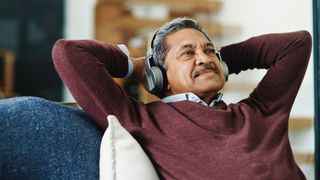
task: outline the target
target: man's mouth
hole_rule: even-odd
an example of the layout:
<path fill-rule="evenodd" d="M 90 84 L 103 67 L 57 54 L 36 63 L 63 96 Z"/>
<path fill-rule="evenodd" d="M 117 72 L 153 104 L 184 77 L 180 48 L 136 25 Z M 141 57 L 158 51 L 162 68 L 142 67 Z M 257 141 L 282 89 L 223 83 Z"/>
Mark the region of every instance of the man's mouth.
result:
<path fill-rule="evenodd" d="M 211 64 L 206 64 L 200 69 L 196 70 L 192 72 L 192 78 L 196 78 L 202 75 L 209 73 L 214 73 L 218 74 L 220 73 L 219 69 L 218 69 L 214 66 Z"/>

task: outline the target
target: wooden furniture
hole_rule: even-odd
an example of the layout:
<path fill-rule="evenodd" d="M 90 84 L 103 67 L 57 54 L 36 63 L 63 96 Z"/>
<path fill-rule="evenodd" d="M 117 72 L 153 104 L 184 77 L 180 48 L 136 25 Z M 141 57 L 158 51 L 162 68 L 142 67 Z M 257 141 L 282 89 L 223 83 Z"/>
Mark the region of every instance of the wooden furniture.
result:
<path fill-rule="evenodd" d="M 221 0 L 143 0 L 99 0 L 96 6 L 95 13 L 95 38 L 99 40 L 113 44 L 121 43 L 129 45 L 130 52 L 132 56 L 139 56 L 144 55 L 145 49 L 145 44 L 141 47 L 131 47 L 129 42 L 133 37 L 138 36 L 146 42 L 151 36 L 144 36 L 140 34 L 146 35 L 149 31 L 152 35 L 155 30 L 166 22 L 176 17 L 186 16 L 196 18 L 200 21 L 204 29 L 206 29 L 211 36 L 220 37 L 224 35 L 239 31 L 239 28 L 227 26 L 225 26 L 217 22 L 210 20 L 210 15 L 213 13 L 218 13 L 222 6 Z M 133 8 L 138 6 L 143 6 L 149 8 L 145 6 L 155 7 L 153 6 L 164 6 L 168 11 L 167 16 L 161 19 L 157 18 L 139 17 L 135 17 Z M 197 17 L 200 14 L 205 14 L 205 16 Z M 147 31 L 142 31 L 147 27 Z"/>
<path fill-rule="evenodd" d="M 14 96 L 14 64 L 15 56 L 13 52 L 6 50 L 0 50 L 0 98 L 10 97 Z"/>

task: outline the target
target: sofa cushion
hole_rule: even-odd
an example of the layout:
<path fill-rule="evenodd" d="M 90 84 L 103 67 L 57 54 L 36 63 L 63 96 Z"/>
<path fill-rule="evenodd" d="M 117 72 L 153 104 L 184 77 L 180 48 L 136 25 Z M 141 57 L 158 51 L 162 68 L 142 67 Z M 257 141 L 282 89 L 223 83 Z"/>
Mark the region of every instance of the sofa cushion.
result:
<path fill-rule="evenodd" d="M 132 180 L 136 179 L 143 180 L 158 180 L 159 178 L 153 165 L 151 161 L 143 150 L 139 144 L 131 135 L 127 130 L 123 128 L 116 117 L 112 115 L 108 115 L 108 121 L 109 125 L 104 134 L 102 140 L 100 150 L 100 179 L 104 180 Z"/>

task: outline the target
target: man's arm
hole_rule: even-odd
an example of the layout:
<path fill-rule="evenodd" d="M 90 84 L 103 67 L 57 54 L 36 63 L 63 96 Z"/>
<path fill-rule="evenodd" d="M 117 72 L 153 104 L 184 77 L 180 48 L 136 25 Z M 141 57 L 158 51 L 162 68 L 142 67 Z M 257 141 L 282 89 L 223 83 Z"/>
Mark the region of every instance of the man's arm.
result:
<path fill-rule="evenodd" d="M 103 129 L 107 127 L 107 116 L 110 114 L 117 116 L 121 121 L 125 115 L 127 117 L 133 112 L 132 101 L 118 85 L 113 81 L 112 77 L 124 77 L 128 70 L 128 58 L 121 50 L 114 46 L 91 40 L 80 40 L 74 41 L 60 40 L 54 45 L 53 52 L 53 60 L 58 73 L 76 100 L 89 116 L 95 120 Z M 132 115 L 132 120 L 135 120 Z"/>
<path fill-rule="evenodd" d="M 261 103 L 263 108 L 268 111 L 272 111 L 274 110 L 278 111 L 281 109 L 287 112 L 291 109 L 293 103 L 304 76 L 307 67 L 311 49 L 311 44 L 312 42 L 310 34 L 306 31 L 298 31 L 298 32 L 271 34 L 264 35 L 251 38 L 243 42 L 227 46 L 221 49 L 222 58 L 227 62 L 230 73 L 237 73 L 248 69 L 259 68 L 268 69 L 268 71 L 255 90 L 251 93 L 250 97 Z"/>

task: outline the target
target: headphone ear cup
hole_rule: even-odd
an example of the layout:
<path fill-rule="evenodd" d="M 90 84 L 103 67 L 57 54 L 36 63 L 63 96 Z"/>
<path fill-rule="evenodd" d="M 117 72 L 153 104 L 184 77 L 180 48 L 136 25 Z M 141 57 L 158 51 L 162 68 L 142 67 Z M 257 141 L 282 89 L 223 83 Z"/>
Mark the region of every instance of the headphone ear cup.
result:
<path fill-rule="evenodd" d="M 151 93 L 157 94 L 162 93 L 162 91 L 164 84 L 164 80 L 162 72 L 160 68 L 156 66 L 153 66 L 146 70 L 145 76 L 146 84 L 148 91 L 153 92 Z"/>
<path fill-rule="evenodd" d="M 229 72 L 227 64 L 223 61 L 219 50 L 217 53 L 218 60 L 219 58 L 220 65 L 225 77 L 225 81 L 228 81 L 228 78 Z"/>
<path fill-rule="evenodd" d="M 225 77 L 225 81 L 228 81 L 228 77 L 229 73 L 228 67 L 226 63 L 223 61 L 221 60 L 219 61 L 222 69 Z"/>

